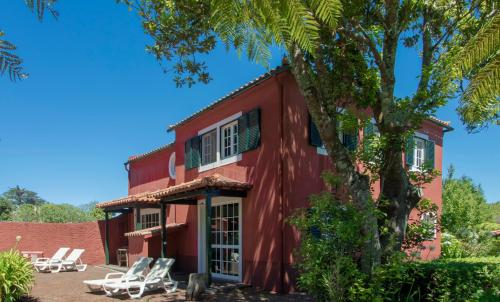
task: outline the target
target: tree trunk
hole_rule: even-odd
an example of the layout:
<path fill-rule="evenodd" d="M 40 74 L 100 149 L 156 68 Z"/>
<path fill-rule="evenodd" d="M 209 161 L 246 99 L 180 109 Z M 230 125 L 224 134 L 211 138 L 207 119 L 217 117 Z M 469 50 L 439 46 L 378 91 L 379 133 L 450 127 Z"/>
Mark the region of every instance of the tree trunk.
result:
<path fill-rule="evenodd" d="M 378 199 L 379 209 L 386 214 L 385 219 L 379 221 L 379 225 L 384 226 L 388 228 L 388 232 L 381 235 L 381 241 L 382 257 L 383 261 L 387 260 L 394 252 L 401 250 L 405 237 L 408 220 L 411 211 L 416 205 L 421 197 L 421 192 L 416 186 L 412 185 L 404 168 L 402 160 L 402 144 L 401 137 L 397 135 L 392 135 L 388 134 L 389 140 L 388 147 L 385 151 L 383 165 L 381 169 L 380 178 L 381 193 Z"/>

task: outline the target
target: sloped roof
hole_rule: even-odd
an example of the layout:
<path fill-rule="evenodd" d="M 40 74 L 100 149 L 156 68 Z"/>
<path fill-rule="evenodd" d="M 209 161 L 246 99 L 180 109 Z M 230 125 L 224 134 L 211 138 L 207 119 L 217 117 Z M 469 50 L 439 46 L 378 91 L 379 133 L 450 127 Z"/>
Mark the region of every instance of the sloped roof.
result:
<path fill-rule="evenodd" d="M 251 188 L 251 184 L 232 179 L 216 173 L 212 175 L 200 178 L 163 189 L 151 192 L 147 192 L 129 196 L 97 204 L 96 207 L 101 208 L 106 208 L 118 206 L 122 206 L 125 207 L 139 204 L 144 205 L 157 205 L 160 201 L 163 198 L 174 195 L 178 193 L 189 192 L 201 189 L 210 188 L 214 188 L 232 190 L 245 191 Z"/>
<path fill-rule="evenodd" d="M 159 147 L 148 152 L 136 155 L 130 156 L 127 162 L 128 163 L 147 157 L 153 154 L 169 148 L 170 147 L 174 145 L 175 141 Z"/>
<path fill-rule="evenodd" d="M 124 234 L 124 236 L 129 237 L 151 236 L 153 235 L 161 232 L 161 226 L 157 226 L 149 228 L 130 232 Z M 175 230 L 180 229 L 187 226 L 187 224 L 185 223 L 169 223 L 171 224 L 166 224 L 166 229 L 170 231 L 171 230 Z"/>
<path fill-rule="evenodd" d="M 193 119 L 203 113 L 213 108 L 219 104 L 230 100 L 236 96 L 249 89 L 259 84 L 275 75 L 285 71 L 289 70 L 289 65 L 280 65 L 275 68 L 270 70 L 267 72 L 248 82 L 224 96 L 218 99 L 207 106 L 203 108 L 184 119 L 168 127 L 167 131 L 172 131 L 176 128 L 185 123 Z"/>

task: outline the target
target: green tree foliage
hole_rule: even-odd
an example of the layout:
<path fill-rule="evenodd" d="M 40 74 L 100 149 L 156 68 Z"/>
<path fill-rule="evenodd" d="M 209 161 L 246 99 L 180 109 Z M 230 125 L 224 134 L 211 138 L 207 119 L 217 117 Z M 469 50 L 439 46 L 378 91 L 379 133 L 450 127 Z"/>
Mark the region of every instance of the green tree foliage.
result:
<path fill-rule="evenodd" d="M 34 222 L 57 223 L 74 223 L 98 220 L 101 214 L 93 209 L 89 212 L 68 204 L 55 204 L 48 203 L 38 206 L 27 204 L 20 206 L 13 214 L 13 221 Z"/>
<path fill-rule="evenodd" d="M 23 72 L 22 59 L 13 52 L 18 48 L 14 44 L 3 39 L 5 33 L 0 29 L 0 75 L 8 74 L 11 81 L 14 81 L 24 79 L 28 77 L 27 73 Z M 42 21 L 44 14 L 47 10 L 56 18 L 58 14 L 53 7 L 57 0 L 24 0 L 25 3 L 30 10 L 35 13 L 40 21 Z"/>
<path fill-rule="evenodd" d="M 9 200 L 5 198 L 0 196 L 0 221 L 4 221 L 12 219 L 11 218 L 12 213 L 14 209 L 14 205 Z"/>
<path fill-rule="evenodd" d="M 443 205 L 441 221 L 443 230 L 453 234 L 459 234 L 467 230 L 472 229 L 481 223 L 484 222 L 487 216 L 487 204 L 482 190 L 480 186 L 475 184 L 472 179 L 464 176 L 460 178 L 454 178 L 452 165 L 449 169 L 448 177 L 444 180 L 443 189 Z"/>
<path fill-rule="evenodd" d="M 16 186 L 3 193 L 2 197 L 8 200 L 14 205 L 19 206 L 24 204 L 39 205 L 47 202 L 40 197 L 39 197 L 37 193 L 29 190 L 25 188 L 21 188 L 20 186 Z"/>
<path fill-rule="evenodd" d="M 330 191 L 310 197 L 310 208 L 297 211 L 290 219 L 290 223 L 301 232 L 301 242 L 299 252 L 301 261 L 296 265 L 299 271 L 298 286 L 302 289 L 314 295 L 318 301 L 344 301 L 348 295 L 350 288 L 365 277 L 358 269 L 358 262 L 362 261 L 359 256 L 359 252 L 363 247 L 366 237 L 363 233 L 363 223 L 366 218 L 363 212 L 353 204 L 347 204 L 336 199 Z M 335 178 L 330 176 L 325 176 L 330 185 Z"/>
<path fill-rule="evenodd" d="M 25 204 L 18 206 L 14 213 L 13 212 L 12 219 L 13 221 L 30 222 L 42 222 L 40 218 L 40 206 L 36 206 L 31 204 Z"/>
<path fill-rule="evenodd" d="M 100 208 L 97 208 L 96 206 L 97 202 L 94 201 L 80 206 L 81 209 L 96 220 L 103 220 L 105 219 L 105 215 L 104 211 Z"/>
<path fill-rule="evenodd" d="M 454 170 L 452 165 L 444 182 L 443 193 L 442 226 L 443 231 L 441 245 L 443 258 L 453 258 L 472 257 L 496 255 L 500 254 L 500 239 L 492 236 L 491 231 L 500 229 L 500 224 L 495 222 L 497 214 L 491 209 L 495 209 L 496 204 L 487 204 L 483 193 L 480 186 L 475 184 L 470 178 L 464 176 L 460 178 L 455 178 L 453 174 Z"/>
<path fill-rule="evenodd" d="M 369 185 L 376 179 L 381 179 L 381 193 L 374 202 L 385 215 L 377 216 L 375 212 L 365 218 L 364 234 L 372 236 L 361 253 L 374 262 L 364 268 L 368 272 L 403 246 L 409 214 L 421 202 L 421 185 L 437 174 L 429 168 L 419 173 L 410 172 L 400 160 L 408 137 L 421 126 L 422 121 L 430 116 L 452 96 L 459 91 L 457 84 L 458 77 L 453 70 L 452 55 L 487 22 L 495 6 L 493 0 L 479 2 L 462 0 L 442 1 L 373 1 L 359 0 L 351 1 L 331 0 L 325 1 L 303 0 L 253 1 L 197 0 L 187 1 L 121 0 L 137 11 L 142 18 L 144 30 L 154 39 L 148 49 L 174 76 L 177 85 L 191 85 L 197 82 L 206 83 L 211 77 L 202 57 L 213 50 L 217 39 L 258 62 L 267 62 L 270 53 L 269 48 L 277 45 L 286 51 L 291 68 L 340 181 L 338 187 L 344 188 L 350 200 L 362 209 L 370 209 L 373 200 Z M 395 96 L 395 82 L 405 80 L 396 77 L 396 58 L 399 51 L 404 48 L 418 48 L 421 55 L 418 73 L 419 82 L 412 94 Z M 380 141 L 371 152 L 378 157 L 367 159 L 344 146 L 337 133 L 341 131 L 354 133 L 373 117 L 380 134 Z M 359 171 L 357 163 L 364 160 L 367 170 Z M 372 110 L 372 116 L 359 114 L 368 108 Z M 340 123 L 350 119 L 355 123 Z M 380 235 L 379 229 L 388 229 Z"/>
<path fill-rule="evenodd" d="M 500 122 L 500 14 L 497 7 L 496 11 L 492 12 L 491 20 L 482 26 L 478 33 L 471 38 L 458 53 L 455 60 L 460 73 L 461 77 L 470 80 L 468 85 L 462 96 L 459 111 L 463 122 L 467 125 L 470 130 L 475 129 L 493 121 Z"/>

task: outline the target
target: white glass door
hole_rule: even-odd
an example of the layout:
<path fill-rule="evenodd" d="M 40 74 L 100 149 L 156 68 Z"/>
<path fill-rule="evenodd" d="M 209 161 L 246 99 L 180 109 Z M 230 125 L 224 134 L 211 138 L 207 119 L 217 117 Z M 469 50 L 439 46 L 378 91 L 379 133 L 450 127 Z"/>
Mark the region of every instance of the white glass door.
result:
<path fill-rule="evenodd" d="M 239 203 L 226 203 L 212 206 L 211 227 L 211 240 L 212 256 L 210 269 L 214 277 L 229 278 L 239 278 L 240 274 L 240 214 Z"/>

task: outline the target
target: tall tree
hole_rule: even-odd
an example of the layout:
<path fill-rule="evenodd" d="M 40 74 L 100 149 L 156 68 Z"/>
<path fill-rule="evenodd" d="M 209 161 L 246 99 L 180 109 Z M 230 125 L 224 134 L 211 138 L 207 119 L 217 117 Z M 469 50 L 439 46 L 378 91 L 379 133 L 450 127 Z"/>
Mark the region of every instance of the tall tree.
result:
<path fill-rule="evenodd" d="M 18 48 L 14 44 L 3 39 L 5 33 L 0 29 L 0 75 L 8 74 L 11 81 L 21 80 L 27 78 L 28 74 L 23 72 L 22 59 L 13 52 Z M 58 13 L 53 7 L 57 0 L 24 0 L 25 4 L 32 12 L 36 14 L 38 19 L 42 22 L 44 14 L 47 10 L 57 19 Z"/>
<path fill-rule="evenodd" d="M 444 182 L 443 189 L 443 205 L 441 223 L 443 230 L 454 235 L 458 235 L 465 230 L 473 229 L 486 220 L 488 213 L 487 203 L 482 190 L 480 186 L 475 184 L 470 178 L 464 176 L 460 178 L 455 178 L 453 174 L 453 167 L 450 167 L 448 175 Z"/>
<path fill-rule="evenodd" d="M 16 206 L 20 206 L 24 204 L 38 205 L 42 204 L 47 202 L 40 197 L 39 197 L 37 193 L 21 187 L 17 186 L 3 193 L 2 197 L 6 199 Z"/>
<path fill-rule="evenodd" d="M 14 209 L 12 202 L 5 198 L 0 196 L 0 221 L 10 220 L 12 217 L 12 213 Z"/>
<path fill-rule="evenodd" d="M 409 170 L 401 160 L 408 138 L 430 116 L 452 96 L 459 91 L 456 84 L 458 79 L 451 63 L 453 56 L 489 17 L 494 9 L 494 1 L 439 0 L 435 1 L 415 0 L 394 1 L 288 0 L 231 1 L 225 0 L 185 0 L 181 1 L 121 0 L 138 11 L 143 20 L 143 27 L 155 42 L 147 48 L 175 75 L 174 80 L 179 85 L 192 85 L 197 82 L 207 83 L 210 79 L 207 65 L 196 55 L 209 53 L 215 48 L 217 39 L 221 40 L 225 45 L 246 53 L 250 59 L 266 63 L 270 55 L 270 47 L 277 45 L 286 50 L 291 69 L 334 166 L 334 170 L 353 203 L 362 211 L 369 212 L 363 230 L 368 239 L 362 253 L 362 268 L 368 272 L 376 265 L 402 247 L 409 215 L 421 199 L 421 184 L 430 180 L 436 173 L 431 169 L 415 172 Z M 396 56 L 403 47 L 414 47 L 420 51 L 419 81 L 413 94 L 400 96 L 395 93 L 396 73 Z M 373 117 L 381 135 L 372 146 L 370 159 L 363 156 L 364 150 L 353 152 L 341 142 L 338 132 L 356 133 Z M 373 201 L 370 186 L 375 179 L 380 179 L 381 194 Z M 367 169 L 360 170 L 356 164 L 361 160 Z M 362 114 L 363 109 L 369 109 L 370 114 Z M 373 203 L 379 211 L 371 211 Z"/>

